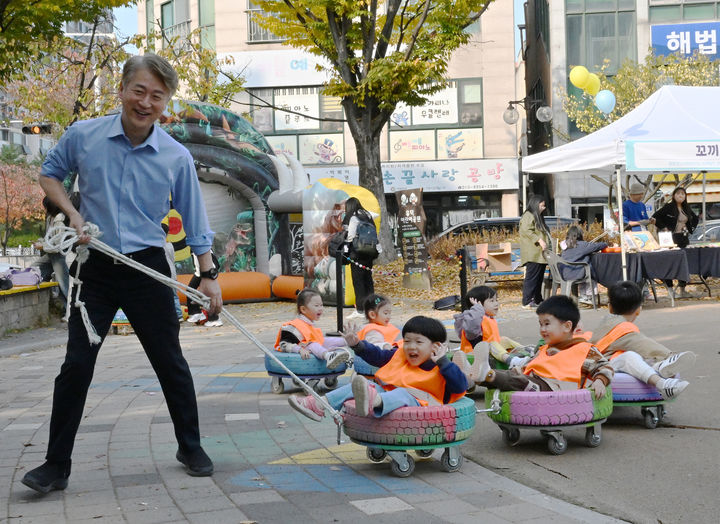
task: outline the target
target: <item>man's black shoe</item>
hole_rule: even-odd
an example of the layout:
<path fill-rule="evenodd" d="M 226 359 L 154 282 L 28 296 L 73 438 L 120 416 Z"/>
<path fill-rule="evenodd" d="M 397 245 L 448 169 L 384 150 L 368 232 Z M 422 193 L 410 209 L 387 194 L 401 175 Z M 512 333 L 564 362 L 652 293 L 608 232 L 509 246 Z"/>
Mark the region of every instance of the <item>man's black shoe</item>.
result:
<path fill-rule="evenodd" d="M 42 465 L 26 473 L 21 481 L 22 483 L 38 492 L 45 494 L 53 490 L 64 490 L 67 486 L 72 462 L 68 461 L 67 462 L 59 463 L 46 462 Z"/>
<path fill-rule="evenodd" d="M 214 470 L 213 464 L 211 460 L 202 448 L 198 448 L 197 450 L 187 453 L 178 450 L 176 454 L 176 459 L 187 467 L 187 473 L 191 476 L 211 476 Z"/>

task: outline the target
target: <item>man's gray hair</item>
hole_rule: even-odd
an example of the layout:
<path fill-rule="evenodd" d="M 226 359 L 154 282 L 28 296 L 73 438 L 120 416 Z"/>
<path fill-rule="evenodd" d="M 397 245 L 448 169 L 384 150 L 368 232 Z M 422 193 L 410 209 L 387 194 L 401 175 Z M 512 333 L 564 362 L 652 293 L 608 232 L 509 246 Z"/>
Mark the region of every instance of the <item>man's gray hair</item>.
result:
<path fill-rule="evenodd" d="M 135 55 L 129 58 L 124 64 L 121 82 L 124 89 L 138 70 L 145 69 L 149 71 L 161 80 L 170 92 L 171 97 L 176 90 L 178 85 L 178 77 L 176 72 L 170 63 L 162 57 L 152 53 L 148 53 L 143 55 Z"/>

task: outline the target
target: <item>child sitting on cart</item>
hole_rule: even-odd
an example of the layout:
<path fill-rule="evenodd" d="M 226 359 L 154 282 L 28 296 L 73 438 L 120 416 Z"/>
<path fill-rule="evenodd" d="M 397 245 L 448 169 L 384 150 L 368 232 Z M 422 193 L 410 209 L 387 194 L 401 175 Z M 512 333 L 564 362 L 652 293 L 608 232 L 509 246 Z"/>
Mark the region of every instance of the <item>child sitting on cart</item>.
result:
<path fill-rule="evenodd" d="M 380 368 L 375 375 L 375 382 L 370 382 L 361 375 L 355 375 L 350 384 L 338 388 L 325 394 L 324 400 L 336 410 L 341 408 L 346 400 L 355 399 L 357 413 L 362 416 L 372 415 L 379 418 L 396 409 L 407 406 L 420 406 L 449 404 L 464 396 L 468 383 L 464 372 L 447 357 L 446 330 L 439 320 L 423 316 L 417 316 L 410 319 L 403 327 L 403 348 L 386 350 L 359 338 L 353 328 L 343 335 L 348 345 L 369 364 Z M 314 396 L 291 395 L 288 400 L 292 407 L 309 418 L 318 421 L 325 416 L 323 407 Z M 464 353 L 460 359 L 467 365 Z"/>
<path fill-rule="evenodd" d="M 327 368 L 331 370 L 336 368 L 350 359 L 351 355 L 349 351 L 342 347 L 346 343 L 342 337 L 325 337 L 321 329 L 314 324 L 321 316 L 323 312 L 323 302 L 319 293 L 310 289 L 303 289 L 298 295 L 296 300 L 298 317 L 283 324 L 277 336 L 274 348 L 278 351 L 290 353 L 299 353 L 302 359 L 307 359 L 314 355 L 318 359 L 326 361 Z"/>
<path fill-rule="evenodd" d="M 601 352 L 585 339 L 574 334 L 575 330 L 580 319 L 580 311 L 571 298 L 563 295 L 556 295 L 544 300 L 536 309 L 540 327 L 540 334 L 546 343 L 539 348 L 537 355 L 521 367 L 514 367 L 508 370 L 492 370 L 488 362 L 489 348 L 487 344 L 477 344 L 474 350 L 475 360 L 471 369 L 471 374 L 479 385 L 503 391 L 554 391 L 579 389 L 588 386 L 594 393 L 596 399 L 603 398 L 606 393 L 606 386 L 611 382 L 614 372 L 608 361 Z"/>
<path fill-rule="evenodd" d="M 614 370 L 626 373 L 658 389 L 664 399 L 676 397 L 689 385 L 687 381 L 672 377 L 679 372 L 692 366 L 695 361 L 695 353 L 688 351 L 673 354 L 664 346 L 642 334 L 634 323 L 642 308 L 643 295 L 639 286 L 633 282 L 623 281 L 612 285 L 608 290 L 610 314 L 601 320 L 590 340 L 609 360 Z M 646 359 L 651 361 L 660 360 L 651 365 L 647 363 Z"/>
<path fill-rule="evenodd" d="M 402 338 L 402 333 L 400 329 L 390 323 L 392 310 L 392 306 L 389 299 L 383 296 L 376 294 L 371 294 L 364 300 L 364 311 L 368 324 L 362 327 L 357 334 L 359 338 L 384 349 L 389 350 L 397 347 L 401 344 Z"/>

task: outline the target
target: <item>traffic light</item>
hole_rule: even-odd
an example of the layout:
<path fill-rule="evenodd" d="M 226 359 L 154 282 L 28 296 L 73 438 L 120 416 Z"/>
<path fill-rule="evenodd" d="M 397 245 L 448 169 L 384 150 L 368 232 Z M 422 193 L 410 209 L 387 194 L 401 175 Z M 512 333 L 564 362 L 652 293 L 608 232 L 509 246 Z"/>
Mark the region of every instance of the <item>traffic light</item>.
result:
<path fill-rule="evenodd" d="M 22 130 L 23 134 L 29 134 L 33 135 L 44 134 L 50 134 L 52 131 L 52 124 L 30 124 L 32 125 L 23 126 Z"/>

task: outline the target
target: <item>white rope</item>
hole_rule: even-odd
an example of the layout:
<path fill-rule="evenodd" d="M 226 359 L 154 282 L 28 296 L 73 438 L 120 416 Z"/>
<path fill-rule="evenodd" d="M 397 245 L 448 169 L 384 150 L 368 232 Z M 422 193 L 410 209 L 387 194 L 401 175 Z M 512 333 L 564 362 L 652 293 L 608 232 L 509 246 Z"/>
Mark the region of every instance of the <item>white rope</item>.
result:
<path fill-rule="evenodd" d="M 118 252 L 98 239 L 102 234 L 97 226 L 91 223 L 86 223 L 83 230 L 90 236 L 90 242 L 86 244 L 77 244 L 77 252 L 75 277 L 70 278 L 68 293 L 68 301 L 72 295 L 73 284 L 77 285 L 76 299 L 73 305 L 79 308 L 91 344 L 99 344 L 101 340 L 90 320 L 84 303 L 80 299 L 80 294 L 82 283 L 79 277 L 81 265 L 89 258 L 89 251 L 88 247 L 92 247 L 108 256 L 125 264 L 153 278 L 170 287 L 181 291 L 191 300 L 209 310 L 210 298 L 197 290 L 152 269 Z M 220 312 L 225 319 L 245 335 L 248 339 L 286 371 L 288 375 L 308 393 L 316 398 L 331 414 L 336 424 L 340 427 L 343 421 L 342 415 L 303 381 L 299 378 L 282 362 L 277 357 L 274 350 L 266 347 L 223 306 Z M 59 223 L 50 226 L 47 230 L 43 242 L 43 249 L 47 252 L 55 252 L 66 256 L 73 248 L 79 238 L 75 229 Z M 68 306 L 65 319 L 69 317 L 70 308 Z"/>

